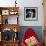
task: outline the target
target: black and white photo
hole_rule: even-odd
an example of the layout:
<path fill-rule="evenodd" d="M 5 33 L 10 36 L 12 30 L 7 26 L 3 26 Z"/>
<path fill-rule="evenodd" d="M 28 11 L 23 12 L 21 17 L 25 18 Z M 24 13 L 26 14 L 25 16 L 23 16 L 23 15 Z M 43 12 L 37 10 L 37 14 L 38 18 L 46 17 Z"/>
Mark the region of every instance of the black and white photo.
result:
<path fill-rule="evenodd" d="M 24 19 L 27 20 L 37 20 L 38 18 L 38 11 L 37 7 L 25 7 L 24 10 L 24 16 L 25 14 Z"/>

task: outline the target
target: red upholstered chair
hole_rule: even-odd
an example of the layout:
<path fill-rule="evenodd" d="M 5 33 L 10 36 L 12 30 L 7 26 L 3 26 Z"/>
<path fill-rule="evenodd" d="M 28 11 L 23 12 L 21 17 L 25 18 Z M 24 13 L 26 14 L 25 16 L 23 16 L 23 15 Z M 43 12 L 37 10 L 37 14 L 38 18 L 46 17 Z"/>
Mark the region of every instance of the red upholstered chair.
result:
<path fill-rule="evenodd" d="M 37 40 L 37 36 L 35 32 L 32 30 L 34 29 L 28 28 L 24 35 L 24 37 L 22 39 L 21 46 L 27 46 L 26 42 L 24 41 L 27 39 L 33 36 L 36 38 L 37 42 L 38 43 L 33 46 L 41 46 L 40 42 Z"/>

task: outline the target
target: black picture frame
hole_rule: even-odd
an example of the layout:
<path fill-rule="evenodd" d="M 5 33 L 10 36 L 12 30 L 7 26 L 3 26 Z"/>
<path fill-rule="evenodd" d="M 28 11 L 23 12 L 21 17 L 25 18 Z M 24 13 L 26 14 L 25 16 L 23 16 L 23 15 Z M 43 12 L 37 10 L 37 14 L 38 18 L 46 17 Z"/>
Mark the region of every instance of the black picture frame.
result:
<path fill-rule="evenodd" d="M 24 20 L 27 21 L 37 21 L 38 19 L 38 8 L 36 7 L 24 7 Z"/>

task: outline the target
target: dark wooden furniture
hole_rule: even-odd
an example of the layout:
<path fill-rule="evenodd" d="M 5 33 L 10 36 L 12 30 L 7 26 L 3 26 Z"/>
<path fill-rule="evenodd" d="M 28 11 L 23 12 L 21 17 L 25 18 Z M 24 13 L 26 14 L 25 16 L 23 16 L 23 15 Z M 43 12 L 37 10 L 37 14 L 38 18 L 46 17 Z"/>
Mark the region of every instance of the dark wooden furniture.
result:
<path fill-rule="evenodd" d="M 2 32 L 5 32 L 3 30 L 7 28 L 12 30 L 12 31 L 17 32 L 19 31 L 18 17 L 19 17 L 19 7 L 0 7 L 0 32 L 1 32 L 1 38 L 0 39 L 1 39 L 1 41 L 0 41 L 0 46 L 18 46 L 18 42 L 20 41 L 15 39 L 15 40 L 8 40 L 7 42 L 6 40 L 2 40 Z M 13 16 L 16 17 L 16 23 L 13 24 L 9 24 L 9 22 L 8 22 L 8 18 L 10 15 L 11 17 Z M 17 29 L 15 30 L 15 29 Z M 16 16 L 17 16 L 17 17 Z"/>
<path fill-rule="evenodd" d="M 2 46 L 2 42 L 0 40 L 0 46 Z"/>
<path fill-rule="evenodd" d="M 2 42 L 3 46 L 18 46 L 18 41 L 4 41 L 6 42 Z"/>

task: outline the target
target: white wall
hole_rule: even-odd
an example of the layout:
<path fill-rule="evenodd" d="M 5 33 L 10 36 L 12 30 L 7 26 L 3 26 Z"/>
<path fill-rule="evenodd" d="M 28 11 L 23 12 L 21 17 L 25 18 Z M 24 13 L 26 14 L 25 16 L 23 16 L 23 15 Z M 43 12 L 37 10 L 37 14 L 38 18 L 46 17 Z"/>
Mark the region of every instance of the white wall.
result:
<path fill-rule="evenodd" d="M 44 19 L 43 13 L 43 9 L 42 2 L 44 1 L 40 0 L 17 0 L 18 6 L 20 7 L 19 14 L 20 15 L 19 18 L 19 22 L 20 26 L 43 26 L 44 22 L 43 24 L 43 17 Z M 36 21 L 24 21 L 24 7 L 38 7 L 38 20 Z M 11 6 L 15 6 L 15 5 L 14 1 L 16 0 L 0 0 L 0 6 L 2 7 L 6 6 L 4 7 Z"/>
<path fill-rule="evenodd" d="M 7 7 L 14 6 L 15 5 L 14 1 L 16 0 L 0 0 L 0 6 L 3 7 Z"/>
<path fill-rule="evenodd" d="M 40 0 L 23 0 L 25 1 L 22 0 L 17 2 L 20 3 L 21 6 L 20 11 L 20 16 L 19 21 L 20 23 L 19 24 L 23 26 L 43 26 L 43 16 L 44 18 L 43 13 L 43 9 L 42 2 L 44 1 Z M 38 21 L 24 21 L 24 7 L 38 7 Z"/>

